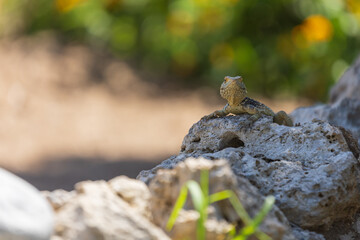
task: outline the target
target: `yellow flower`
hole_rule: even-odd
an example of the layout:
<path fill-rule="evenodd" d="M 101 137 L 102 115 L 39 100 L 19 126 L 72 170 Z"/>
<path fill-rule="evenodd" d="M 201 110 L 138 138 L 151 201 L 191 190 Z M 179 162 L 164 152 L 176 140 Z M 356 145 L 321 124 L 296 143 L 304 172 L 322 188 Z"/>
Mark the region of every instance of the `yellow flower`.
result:
<path fill-rule="evenodd" d="M 333 30 L 331 22 L 326 18 L 320 15 L 314 15 L 305 19 L 305 20 L 302 24 L 302 32 L 307 41 L 312 42 L 316 42 L 327 41 L 331 39 L 333 32 Z"/>
<path fill-rule="evenodd" d="M 292 31 L 292 38 L 296 46 L 300 48 L 305 48 L 312 44 L 312 43 L 323 42 L 329 41 L 332 37 L 333 33 L 333 28 L 331 23 L 328 19 L 321 15 L 312 15 L 305 19 L 301 24 L 294 27 Z"/>

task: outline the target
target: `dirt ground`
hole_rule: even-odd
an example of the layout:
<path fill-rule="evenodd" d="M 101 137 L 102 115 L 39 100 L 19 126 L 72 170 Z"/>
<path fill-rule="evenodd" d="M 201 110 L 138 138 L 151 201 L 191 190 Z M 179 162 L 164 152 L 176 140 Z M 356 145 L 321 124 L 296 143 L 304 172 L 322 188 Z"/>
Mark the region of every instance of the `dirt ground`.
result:
<path fill-rule="evenodd" d="M 204 89 L 193 92 L 168 90 L 145 81 L 146 77 L 138 73 L 124 62 L 113 58 L 106 57 L 83 46 L 63 46 L 51 37 L 38 36 L 36 37 L 0 42 L 0 166 L 24 178 L 41 190 L 50 190 L 58 188 L 71 189 L 76 182 L 89 179 L 108 179 L 120 175 L 135 177 L 139 171 L 150 168 L 170 156 L 178 153 L 183 138 L 192 124 L 199 120 L 202 116 L 222 107 L 225 102 L 219 98 L 218 92 Z M 264 103 L 276 110 L 283 110 L 290 112 L 297 107 L 309 103 L 293 99 L 282 101 L 261 99 Z"/>

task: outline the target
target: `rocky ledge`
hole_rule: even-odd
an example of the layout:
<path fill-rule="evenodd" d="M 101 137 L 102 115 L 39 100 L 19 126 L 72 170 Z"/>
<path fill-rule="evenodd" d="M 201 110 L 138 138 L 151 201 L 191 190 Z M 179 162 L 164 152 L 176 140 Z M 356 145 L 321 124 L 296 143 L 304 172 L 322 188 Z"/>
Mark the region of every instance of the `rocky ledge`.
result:
<path fill-rule="evenodd" d="M 76 184 L 74 192 L 60 190 L 42 193 L 51 204 L 55 214 L 55 226 L 51 240 L 144 239 L 196 239 L 196 223 L 199 217 L 191 202 L 187 201 L 172 230 L 168 232 L 165 227 L 182 186 L 189 180 L 199 181 L 200 173 L 204 170 L 209 171 L 209 194 L 225 190 L 232 190 L 243 205 L 250 217 L 254 217 L 260 210 L 267 195 L 273 195 L 277 201 L 258 229 L 276 240 L 303 240 L 346 239 L 347 229 L 352 228 L 351 237 L 359 237 L 358 221 L 352 222 L 353 216 L 358 217 L 360 204 L 359 155 L 357 142 L 349 131 L 320 120 L 316 120 L 291 127 L 275 124 L 270 117 L 264 117 L 252 123 L 248 114 L 238 116 L 231 116 L 206 120 L 201 120 L 193 125 L 185 137 L 179 154 L 164 161 L 153 169 L 140 172 L 137 180 L 121 176 L 109 181 L 89 181 Z M 208 217 L 205 225 L 207 239 L 225 239 L 233 225 L 242 226 L 242 222 L 229 201 L 225 200 L 211 204 L 207 209 Z"/>
<path fill-rule="evenodd" d="M 359 207 L 359 172 L 358 159 L 354 156 L 341 129 L 322 121 L 317 121 L 293 127 L 280 126 L 272 122 L 271 118 L 262 118 L 248 128 L 249 115 L 231 116 L 204 121 L 200 121 L 192 126 L 187 136 L 184 138 L 180 154 L 165 161 L 150 171 L 142 171 L 137 178 L 148 183 L 155 177 L 158 169 L 165 168 L 171 169 L 179 162 L 191 157 L 197 158 L 201 157 L 212 160 L 219 159 L 226 159 L 230 164 L 235 175 L 247 179 L 264 195 L 274 195 L 278 206 L 290 222 L 307 229 L 315 229 L 328 226 L 338 219 L 346 218 L 353 215 Z"/>

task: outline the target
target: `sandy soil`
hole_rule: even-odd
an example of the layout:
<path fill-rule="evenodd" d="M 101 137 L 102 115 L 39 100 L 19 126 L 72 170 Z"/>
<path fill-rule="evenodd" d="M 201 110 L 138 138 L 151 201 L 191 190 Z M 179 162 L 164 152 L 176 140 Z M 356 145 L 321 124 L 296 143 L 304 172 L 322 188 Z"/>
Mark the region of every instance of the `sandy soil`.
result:
<path fill-rule="evenodd" d="M 170 91 L 149 83 L 124 62 L 104 56 L 82 46 L 62 46 L 50 37 L 39 36 L 26 39 L 0 42 L 0 166 L 5 168 L 26 179 L 40 189 L 72 188 L 73 184 L 79 181 L 89 179 L 107 179 L 123 174 L 134 177 L 143 169 L 149 169 L 169 156 L 178 153 L 183 138 L 193 123 L 199 120 L 202 116 L 222 107 L 224 103 L 215 91 L 201 90 L 196 92 Z M 284 109 L 288 112 L 307 102 L 297 100 L 273 101 L 261 99 L 264 103 L 276 110 Z"/>

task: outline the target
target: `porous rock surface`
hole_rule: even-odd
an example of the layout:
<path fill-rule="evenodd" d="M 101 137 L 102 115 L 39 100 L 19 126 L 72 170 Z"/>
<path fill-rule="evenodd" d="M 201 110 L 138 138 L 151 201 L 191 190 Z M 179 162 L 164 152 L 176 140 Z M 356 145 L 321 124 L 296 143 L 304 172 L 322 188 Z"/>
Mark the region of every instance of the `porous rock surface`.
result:
<path fill-rule="evenodd" d="M 359 148 L 360 140 L 360 55 L 352 66 L 346 71 L 335 86 L 331 89 L 328 104 L 319 104 L 312 106 L 299 108 L 292 112 L 291 116 L 295 122 L 300 123 L 310 122 L 315 119 L 319 119 L 330 123 L 339 127 L 343 134 L 350 148 L 356 157 L 359 158 L 360 152 Z M 348 219 L 339 220 L 335 222 L 327 230 L 319 231 L 325 235 L 327 240 L 336 240 L 340 239 L 345 240 L 360 239 L 360 211 L 358 211 L 353 219 L 351 215 Z"/>
<path fill-rule="evenodd" d="M 0 240 L 48 240 L 52 233 L 54 221 L 53 218 L 53 213 L 51 208 L 47 201 L 41 196 L 40 192 L 28 183 L 20 178 L 0 168 L 0 188 L 1 192 L 0 197 Z"/>
<path fill-rule="evenodd" d="M 51 205 L 54 211 L 56 211 L 64 205 L 69 202 L 76 196 L 76 192 L 75 191 L 71 191 L 69 192 L 65 190 L 61 189 L 56 189 L 56 190 L 49 192 L 51 191 L 43 191 L 41 192 L 42 194 L 47 200 Z"/>
<path fill-rule="evenodd" d="M 337 126 L 341 126 L 350 131 L 357 140 L 360 145 L 360 99 L 350 98 L 342 98 L 342 99 L 333 104 L 321 104 L 309 107 L 305 107 L 299 108 L 295 110 L 291 113 L 291 116 L 294 120 L 294 122 L 302 124 L 303 123 L 310 122 L 315 119 L 317 119 L 329 122 L 329 123 Z"/>
<path fill-rule="evenodd" d="M 225 190 L 231 190 L 236 193 L 248 214 L 253 218 L 260 210 L 264 202 L 264 198 L 255 187 L 251 185 L 249 181 L 242 177 L 236 177 L 233 173 L 226 160 L 221 160 L 211 161 L 203 158 L 189 158 L 179 164 L 172 170 L 159 170 L 154 179 L 150 182 L 149 187 L 151 194 L 151 207 L 155 223 L 165 229 L 165 227 L 181 188 L 187 181 L 192 180 L 199 182 L 201 171 L 206 169 L 209 173 L 209 194 L 211 194 Z M 225 239 L 231 227 L 230 223 L 242 222 L 241 220 L 228 200 L 212 204 L 206 225 L 207 233 L 207 239 Z M 296 239 L 292 234 L 288 221 L 281 211 L 275 206 L 270 212 L 260 226 L 260 230 L 267 234 L 275 240 L 285 240 Z M 185 206 L 173 229 L 170 234 L 171 239 L 196 239 L 196 222 L 200 215 L 194 213 L 191 200 Z"/>
<path fill-rule="evenodd" d="M 354 214 L 359 207 L 359 184 L 358 180 L 359 172 L 358 162 L 351 151 L 341 130 L 325 122 L 317 121 L 293 127 L 288 127 L 275 124 L 270 117 L 263 117 L 249 127 L 249 115 L 244 114 L 239 116 L 230 116 L 208 120 L 202 120 L 194 124 L 183 141 L 182 149 L 179 155 L 166 160 L 152 170 L 141 172 L 137 178 L 148 183 L 160 168 L 172 168 L 178 163 L 189 157 L 203 157 L 207 159 L 227 159 L 231 164 L 231 168 L 236 175 L 245 177 L 265 195 L 275 195 L 276 203 L 290 221 L 303 228 L 314 229 L 321 226 L 328 226 L 336 220 L 349 217 Z"/>
<path fill-rule="evenodd" d="M 108 183 L 110 187 L 118 196 L 129 204 L 135 211 L 151 220 L 152 218 L 150 210 L 150 203 L 149 205 L 150 197 L 150 192 L 147 186 L 142 182 L 129 178 L 125 176 L 119 176 L 110 180 Z"/>
<path fill-rule="evenodd" d="M 123 177 L 119 177 L 112 180 L 108 183 L 104 181 L 87 181 L 76 184 L 75 189 L 75 196 L 70 197 L 57 195 L 62 201 L 57 200 L 55 195 L 47 199 L 61 204 L 56 205 L 52 203 L 53 206 L 57 206 L 56 213 L 56 221 L 55 232 L 51 239 L 54 240 L 89 240 L 108 239 L 125 240 L 140 239 L 169 240 L 168 236 L 159 228 L 152 223 L 149 219 L 149 212 L 143 212 L 149 207 L 142 201 L 147 201 L 146 197 L 149 197 L 149 191 L 143 183 Z M 122 198 L 119 194 L 120 189 L 128 189 L 132 188 L 131 193 Z"/>

